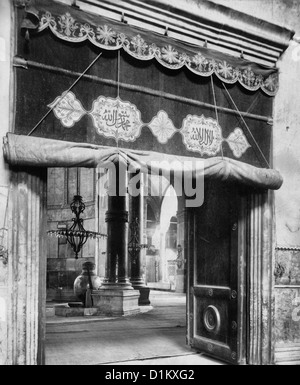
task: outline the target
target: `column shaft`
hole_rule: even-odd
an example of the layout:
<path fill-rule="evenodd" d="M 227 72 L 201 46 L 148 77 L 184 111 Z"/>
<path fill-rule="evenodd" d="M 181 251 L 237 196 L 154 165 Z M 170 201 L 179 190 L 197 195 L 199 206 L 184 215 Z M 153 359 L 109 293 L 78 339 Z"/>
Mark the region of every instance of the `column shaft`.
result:
<path fill-rule="evenodd" d="M 131 282 L 134 289 L 140 291 L 139 305 L 149 305 L 150 303 L 149 298 L 150 290 L 146 285 L 143 276 L 143 256 L 144 250 L 141 245 L 145 243 L 144 236 L 144 181 L 145 175 L 139 171 L 134 174 L 130 174 L 130 216 L 129 214 L 130 222 L 129 251 L 130 260 Z"/>
<path fill-rule="evenodd" d="M 130 178 L 134 177 L 139 179 L 139 182 L 137 183 L 137 187 L 140 191 L 140 195 L 134 196 L 130 195 L 130 208 L 129 221 L 130 225 L 129 244 L 130 267 L 131 273 L 131 281 L 132 285 L 136 288 L 145 286 L 145 282 L 143 278 L 142 256 L 144 251 L 141 246 L 144 242 L 143 236 L 144 234 L 144 196 L 143 191 L 144 185 L 143 181 L 144 175 L 138 172 L 137 174 L 131 174 Z"/>
<path fill-rule="evenodd" d="M 132 289 L 128 276 L 128 198 L 127 189 L 128 181 L 126 167 L 121 164 L 116 164 L 115 170 L 111 169 L 108 171 L 109 175 L 108 208 L 106 215 L 107 229 L 107 265 L 106 278 L 103 287 L 117 286 L 118 288 L 122 287 L 124 289 Z"/>

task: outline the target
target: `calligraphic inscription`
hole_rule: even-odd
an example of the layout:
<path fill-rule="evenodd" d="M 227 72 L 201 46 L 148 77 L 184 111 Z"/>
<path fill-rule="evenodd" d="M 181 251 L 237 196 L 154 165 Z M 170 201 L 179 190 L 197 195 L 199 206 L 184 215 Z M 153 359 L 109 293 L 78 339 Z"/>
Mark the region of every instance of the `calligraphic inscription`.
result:
<path fill-rule="evenodd" d="M 197 116 L 188 115 L 186 119 L 184 119 L 182 128 L 181 133 L 183 137 L 183 141 L 186 147 L 190 151 L 197 152 L 202 155 L 206 154 L 210 156 L 214 156 L 218 154 L 221 150 L 221 146 L 223 139 L 222 134 L 222 130 L 217 121 L 211 118 L 205 118 L 203 114 L 201 117 Z"/>
<path fill-rule="evenodd" d="M 141 114 L 135 105 L 128 102 L 124 102 L 119 98 L 114 99 L 101 96 L 93 103 L 92 111 L 90 113 L 98 133 L 108 138 L 113 138 L 117 140 L 122 140 L 128 142 L 134 141 L 141 135 L 141 129 L 144 124 L 141 120 Z"/>

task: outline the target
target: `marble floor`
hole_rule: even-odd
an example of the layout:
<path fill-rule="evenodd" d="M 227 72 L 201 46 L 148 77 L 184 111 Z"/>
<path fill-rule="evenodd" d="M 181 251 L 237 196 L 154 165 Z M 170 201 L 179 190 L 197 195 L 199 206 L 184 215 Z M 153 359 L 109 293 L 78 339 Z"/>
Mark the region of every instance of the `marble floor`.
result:
<path fill-rule="evenodd" d="M 186 346 L 185 336 L 186 332 L 186 300 L 185 295 L 181 294 L 157 291 L 151 291 L 150 299 L 152 307 L 143 308 L 143 312 L 137 316 L 115 318 L 101 317 L 82 317 L 73 318 L 55 317 L 48 306 L 46 353 L 46 365 L 222 365 L 221 363 L 197 353 Z"/>

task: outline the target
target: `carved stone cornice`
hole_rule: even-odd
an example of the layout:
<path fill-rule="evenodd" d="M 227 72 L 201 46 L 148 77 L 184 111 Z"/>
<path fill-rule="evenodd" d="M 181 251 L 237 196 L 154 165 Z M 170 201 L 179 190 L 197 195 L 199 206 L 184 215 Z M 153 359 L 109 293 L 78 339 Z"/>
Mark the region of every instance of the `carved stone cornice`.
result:
<path fill-rule="evenodd" d="M 294 34 L 293 31 L 212 2 L 204 0 L 200 2 L 196 0 L 189 1 L 183 0 L 150 0 L 146 2 L 142 0 L 101 0 L 78 0 L 76 4 L 83 11 L 91 12 L 136 26 L 151 31 L 188 43 L 198 45 L 202 44 L 210 48 L 238 57 L 242 54 L 246 60 L 265 65 L 273 66 L 287 47 Z M 55 0 L 61 3 L 70 4 L 70 0 Z"/>

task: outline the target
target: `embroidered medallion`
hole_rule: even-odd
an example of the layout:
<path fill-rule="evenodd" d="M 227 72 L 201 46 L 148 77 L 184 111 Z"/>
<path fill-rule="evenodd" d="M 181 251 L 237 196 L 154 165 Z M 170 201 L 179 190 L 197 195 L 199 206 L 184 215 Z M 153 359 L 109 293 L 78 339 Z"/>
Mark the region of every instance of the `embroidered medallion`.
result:
<path fill-rule="evenodd" d="M 175 133 L 177 131 L 172 121 L 169 117 L 167 113 L 164 111 L 160 111 L 157 115 L 151 122 L 148 126 L 151 130 L 153 134 L 161 144 L 166 144 L 169 140 Z"/>
<path fill-rule="evenodd" d="M 244 153 L 251 147 L 249 143 L 243 132 L 241 128 L 235 128 L 234 132 L 229 135 L 229 136 L 226 140 L 235 157 L 237 158 L 241 158 Z"/>
<path fill-rule="evenodd" d="M 79 121 L 86 113 L 85 109 L 82 106 L 81 102 L 77 100 L 75 95 L 71 92 L 70 92 L 57 98 L 52 104 L 48 105 L 49 108 L 53 108 L 53 111 L 56 117 L 61 121 L 62 125 L 69 128 L 73 127 L 75 123 Z"/>
<path fill-rule="evenodd" d="M 141 135 L 141 129 L 144 124 L 141 120 L 141 114 L 135 105 L 128 102 L 124 102 L 119 98 L 114 99 L 101 96 L 93 103 L 93 107 L 90 113 L 94 123 L 94 125 L 97 130 L 98 134 L 105 136 L 107 138 L 113 138 L 117 140 L 122 140 L 126 142 L 133 142 Z"/>
<path fill-rule="evenodd" d="M 183 122 L 183 126 L 181 130 L 181 133 L 183 137 L 183 141 L 186 147 L 190 151 L 197 152 L 203 155 L 216 156 L 221 150 L 221 145 L 223 140 L 222 135 L 222 130 L 217 121 L 211 118 L 205 118 L 203 114 L 201 117 L 197 116 L 188 115 L 186 119 Z"/>

